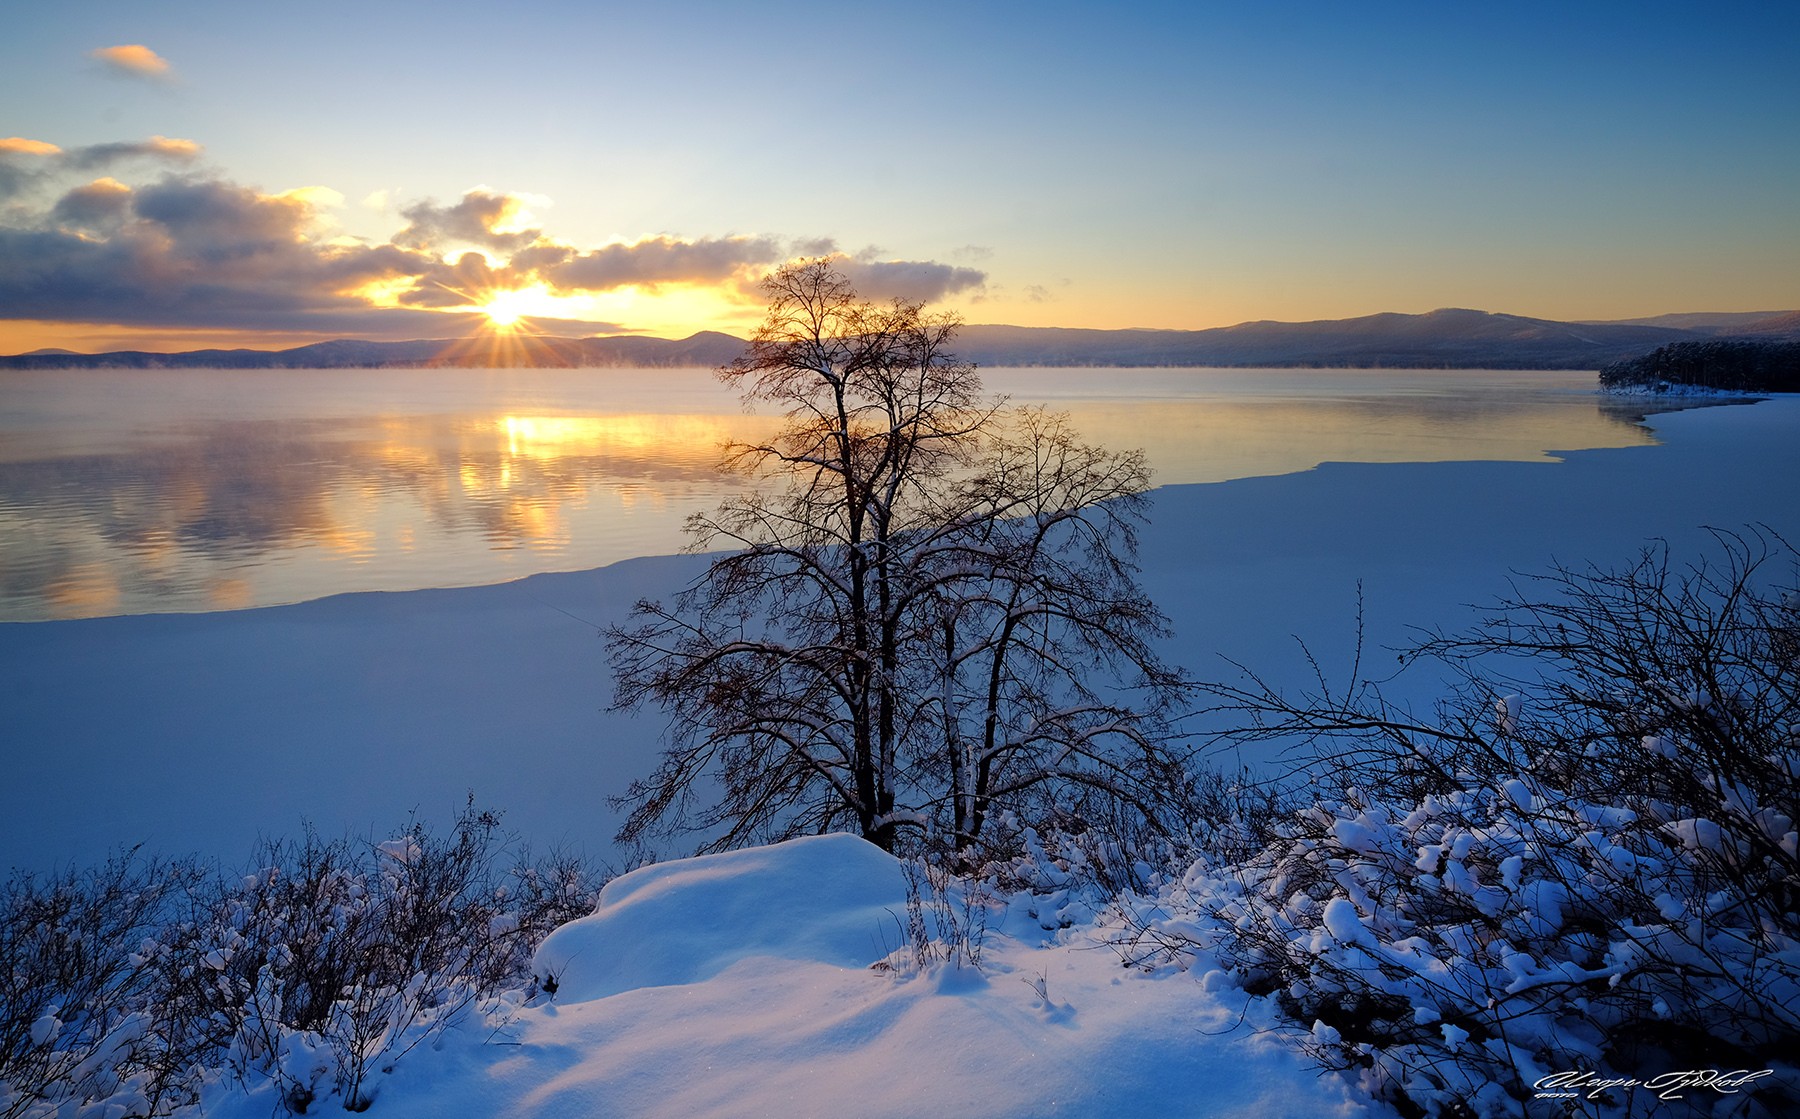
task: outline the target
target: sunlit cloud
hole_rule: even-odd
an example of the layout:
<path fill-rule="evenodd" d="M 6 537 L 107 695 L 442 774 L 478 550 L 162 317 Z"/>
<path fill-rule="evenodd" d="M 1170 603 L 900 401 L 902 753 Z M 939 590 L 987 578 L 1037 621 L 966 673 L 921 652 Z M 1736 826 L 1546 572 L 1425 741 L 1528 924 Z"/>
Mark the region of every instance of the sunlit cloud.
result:
<path fill-rule="evenodd" d="M 412 274 L 412 286 L 396 295 L 396 304 L 413 307 L 462 308 L 482 305 L 489 301 L 493 293 L 513 289 L 526 283 L 526 276 L 507 266 L 496 266 L 485 253 L 472 250 L 463 253 L 454 261 L 446 262 L 427 254 L 420 254 L 419 265 Z"/>
<path fill-rule="evenodd" d="M 930 303 L 963 293 L 979 293 L 985 286 L 987 274 L 982 270 L 930 261 L 883 259 L 887 253 L 873 246 L 851 254 L 842 251 L 829 238 L 800 243 L 793 255 L 829 259 L 852 284 L 862 298 L 879 300 L 900 299 L 911 302 Z"/>
<path fill-rule="evenodd" d="M 147 158 L 178 162 L 191 162 L 202 152 L 201 146 L 194 141 L 155 135 L 144 141 L 107 143 L 71 149 L 63 154 L 69 165 L 78 169 L 91 169 L 135 158 Z"/>
<path fill-rule="evenodd" d="M 831 239 L 738 235 L 687 238 L 665 235 L 592 247 L 563 243 L 547 235 L 533 214 L 550 200 L 478 187 L 448 205 L 429 198 L 398 207 L 399 228 L 386 243 L 347 235 L 336 219 L 348 202 L 337 189 L 315 184 L 270 193 L 203 172 L 134 178 L 133 161 L 187 165 L 202 152 L 194 141 L 154 138 L 65 149 L 16 136 L 0 147 L 0 320 L 140 328 L 148 332 L 258 332 L 291 337 L 440 338 L 495 331 L 528 335 L 650 332 L 680 337 L 704 329 L 745 330 L 761 316 L 760 279 L 790 258 L 830 254 L 868 298 L 928 301 L 981 290 L 987 276 L 976 268 L 886 258 L 872 249 L 846 256 Z M 381 190 L 362 205 L 393 214 L 393 196 Z"/>
<path fill-rule="evenodd" d="M 876 260 L 870 252 L 848 257 L 836 257 L 838 266 L 863 297 L 875 299 L 901 299 L 911 302 L 929 303 L 957 294 L 978 290 L 985 284 L 986 274 L 980 270 L 928 261 Z"/>
<path fill-rule="evenodd" d="M 156 135 L 141 141 L 112 142 L 66 149 L 47 142 L 15 137 L 0 142 L 0 201 L 11 199 L 72 174 L 89 174 L 140 160 L 179 165 L 193 163 L 201 153 L 202 147 L 193 141 Z"/>
<path fill-rule="evenodd" d="M 628 286 L 654 287 L 666 284 L 709 284 L 740 278 L 747 269 L 761 273 L 786 258 L 781 244 L 773 238 L 742 236 L 684 241 L 661 236 L 631 244 L 615 244 L 584 253 L 570 253 L 554 263 L 547 258 L 552 250 L 546 249 L 526 260 L 552 283 L 560 287 L 599 291 Z"/>
<path fill-rule="evenodd" d="M 799 258 L 818 258 L 831 256 L 839 251 L 835 239 L 825 237 L 800 239 L 791 243 L 789 250 L 792 256 Z"/>
<path fill-rule="evenodd" d="M 161 81 L 171 80 L 175 74 L 169 63 L 150 48 L 141 44 L 125 44 L 96 49 L 89 54 L 116 73 L 133 77 Z"/>
<path fill-rule="evenodd" d="M 55 144 L 14 136 L 16 137 L 0 138 L 0 155 L 8 154 L 25 155 L 55 155 L 63 150 Z"/>
<path fill-rule="evenodd" d="M 345 198 L 340 192 L 326 186 L 304 186 L 282 192 L 274 197 L 299 201 L 317 211 L 344 206 Z"/>
<path fill-rule="evenodd" d="M 85 185 L 72 189 L 59 199 L 52 211 L 52 215 L 59 224 L 88 228 L 100 228 L 117 224 L 125 217 L 130 203 L 131 188 L 111 177 L 103 177 Z"/>
<path fill-rule="evenodd" d="M 226 181 L 170 178 L 134 189 L 113 179 L 96 180 L 63 193 L 37 228 L 0 227 L 0 304 L 11 318 L 192 327 L 291 328 L 312 322 L 327 330 L 361 328 L 373 308 L 350 292 L 374 281 L 418 274 L 423 262 L 396 247 L 335 246 L 312 239 L 316 202 L 302 194 L 266 195 Z"/>
<path fill-rule="evenodd" d="M 458 204 L 447 207 L 428 201 L 417 203 L 402 210 L 402 216 L 410 223 L 393 238 L 393 243 L 409 249 L 438 250 L 459 245 L 471 245 L 505 252 L 525 248 L 541 237 L 539 230 L 522 227 L 519 220 L 525 209 L 523 200 L 515 195 L 494 193 L 480 189 L 467 192 Z"/>

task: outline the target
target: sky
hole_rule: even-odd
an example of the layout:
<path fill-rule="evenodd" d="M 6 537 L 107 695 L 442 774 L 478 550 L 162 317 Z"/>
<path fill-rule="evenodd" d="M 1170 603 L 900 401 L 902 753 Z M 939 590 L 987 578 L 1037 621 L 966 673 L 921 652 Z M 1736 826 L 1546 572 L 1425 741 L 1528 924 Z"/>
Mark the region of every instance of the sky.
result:
<path fill-rule="evenodd" d="M 920 300 L 979 324 L 1198 329 L 1261 319 L 1300 321 L 1461 306 L 1555 319 L 1622 319 L 1676 312 L 1794 310 L 1800 295 L 1800 6 L 1769 3 L 1343 4 L 829 3 L 347 3 L 67 2 L 10 14 L 0 45 L 0 351 L 281 347 L 329 338 L 436 338 L 515 328 L 567 335 L 751 330 L 762 315 L 758 279 L 788 258 L 833 254 L 866 296 Z"/>

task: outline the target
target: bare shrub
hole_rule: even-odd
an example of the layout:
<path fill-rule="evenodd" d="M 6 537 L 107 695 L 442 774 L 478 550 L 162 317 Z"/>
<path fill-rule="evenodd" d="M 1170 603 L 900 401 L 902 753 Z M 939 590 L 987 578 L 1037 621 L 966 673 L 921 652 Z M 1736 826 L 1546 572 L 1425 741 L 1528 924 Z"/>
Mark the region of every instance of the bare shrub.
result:
<path fill-rule="evenodd" d="M 1688 1115 L 1747 1106 L 1754 1115 L 1800 1106 L 1791 1081 L 1776 1076 L 1800 1044 L 1800 857 L 1800 649 L 1794 552 L 1770 532 L 1719 533 L 1709 558 L 1681 569 L 1657 546 L 1621 570 L 1560 568 L 1517 589 L 1472 633 L 1430 636 L 1405 656 L 1449 666 L 1458 685 L 1429 720 L 1391 707 L 1368 685 L 1288 697 L 1260 682 L 1212 686 L 1224 709 L 1246 716 L 1239 737 L 1307 741 L 1323 788 L 1336 788 L 1282 822 L 1266 849 L 1235 865 L 1202 861 L 1156 913 L 1143 908 L 1126 952 L 1210 960 L 1248 991 L 1275 997 L 1321 1062 L 1361 1074 L 1370 1090 L 1414 1114 L 1514 1114 L 1560 1072 L 1621 1081 L 1588 1101 L 1604 1114 L 1627 1115 L 1661 1103 L 1624 1083 L 1695 1068 L 1765 1070 L 1750 1101 L 1702 1088 L 1686 1092 Z"/>
<path fill-rule="evenodd" d="M 940 962 L 954 968 L 980 970 L 987 933 L 988 908 L 994 899 L 982 881 L 956 878 L 939 862 L 910 858 L 901 863 L 906 886 L 907 944 L 915 971 L 923 971 Z"/>
<path fill-rule="evenodd" d="M 163 1042 L 153 997 L 155 972 L 144 946 L 156 936 L 170 902 L 196 886 L 202 873 L 192 861 L 167 862 L 138 856 L 135 849 L 113 856 L 102 867 L 68 871 L 44 878 L 18 873 L 0 889 L 0 1117 L 47 1114 L 66 1103 L 83 1104 L 111 1098 L 148 1113 L 171 1101 L 185 1101 L 186 1051 Z"/>
<path fill-rule="evenodd" d="M 97 869 L 45 881 L 19 875 L 0 898 L 0 1117 L 45 1116 L 65 1102 L 103 1105 L 122 1115 L 160 1115 L 194 1102 L 204 1077 L 219 1074 L 248 1088 L 271 1083 L 283 1108 L 303 1113 L 327 1098 L 348 1111 L 366 1110 L 384 1078 L 407 1053 L 477 1013 L 496 1024 L 540 992 L 530 968 L 536 945 L 558 923 L 590 913 L 607 875 L 566 852 L 502 863 L 507 846 L 496 816 L 468 807 L 445 834 L 416 821 L 390 841 L 323 839 L 309 829 L 299 841 L 268 843 L 245 874 L 224 876 L 187 862 L 165 863 L 122 856 Z"/>

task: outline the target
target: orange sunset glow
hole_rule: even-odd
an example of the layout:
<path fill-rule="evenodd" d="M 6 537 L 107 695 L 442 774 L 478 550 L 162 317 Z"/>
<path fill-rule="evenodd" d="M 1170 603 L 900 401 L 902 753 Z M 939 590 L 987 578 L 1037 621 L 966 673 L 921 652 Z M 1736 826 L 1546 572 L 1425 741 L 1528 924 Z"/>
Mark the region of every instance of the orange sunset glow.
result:
<path fill-rule="evenodd" d="M 136 33 L 71 14 L 37 12 L 0 47 L 0 93 L 11 111 L 0 149 L 0 352 L 284 348 L 337 339 L 396 341 L 460 337 L 482 327 L 565 339 L 747 334 L 760 319 L 759 279 L 791 259 L 831 256 L 867 298 L 920 301 L 979 325 L 1187 330 L 1463 308 L 1572 322 L 1791 309 L 1800 238 L 1794 147 L 1766 140 L 1800 131 L 1784 36 L 1762 19 L 1748 35 L 1730 18 L 1613 19 L 1607 5 L 1560 15 L 1555 37 L 1462 10 L 1424 21 L 1319 8 L 1290 20 L 1145 7 L 1046 21 L 1022 50 L 1010 19 L 959 10 L 953 35 L 931 18 L 885 22 L 861 11 L 824 25 L 709 11 L 703 36 L 667 12 L 596 28 L 560 5 L 521 14 L 505 36 L 460 14 L 357 10 L 358 35 L 283 26 L 278 49 L 236 50 L 178 3 Z M 911 63 L 894 89 L 841 88 L 821 98 L 813 66 L 764 65 L 751 59 L 843 60 L 842 43 L 874 42 Z M 390 87 L 412 107 L 455 104 L 456 112 L 372 113 Z M 598 69 L 587 49 L 599 34 L 622 46 Z M 678 66 L 632 44 L 682 42 Z M 326 81 L 313 61 L 326 56 L 358 81 Z M 415 44 L 402 58 L 376 48 L 383 40 Z"/>

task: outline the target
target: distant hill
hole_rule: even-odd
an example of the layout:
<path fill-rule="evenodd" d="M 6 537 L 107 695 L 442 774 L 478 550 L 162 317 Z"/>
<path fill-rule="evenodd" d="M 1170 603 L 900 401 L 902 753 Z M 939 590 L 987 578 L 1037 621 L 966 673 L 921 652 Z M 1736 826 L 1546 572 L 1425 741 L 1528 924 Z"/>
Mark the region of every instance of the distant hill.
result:
<path fill-rule="evenodd" d="M 1760 324 L 1790 313 L 1774 311 L 1755 312 L 1698 312 L 1676 313 L 1636 319 L 1584 322 L 1584 325 L 1631 325 L 1669 327 L 1704 333 L 1738 334 L 1753 330 Z"/>
<path fill-rule="evenodd" d="M 959 340 L 959 351 L 973 360 L 994 364 L 1100 365 L 1335 366 L 1445 368 L 1593 368 L 1674 341 L 1711 336 L 1677 328 L 1620 324 L 1574 324 L 1462 309 L 1443 309 L 1419 315 L 1387 313 L 1350 319 L 1295 323 L 1262 321 L 1200 331 L 1095 331 L 978 326 L 966 327 Z"/>
<path fill-rule="evenodd" d="M 119 368 L 217 368 L 246 369 L 283 368 L 480 367 L 701 367 L 725 364 L 742 352 L 745 342 L 730 335 L 708 331 L 680 340 L 628 336 L 571 338 L 516 336 L 497 344 L 485 339 L 391 341 L 336 340 L 277 351 L 245 349 L 213 349 L 169 353 L 118 351 L 91 355 L 46 351 L 0 358 L 0 369 Z"/>
<path fill-rule="evenodd" d="M 1800 312 L 1672 315 L 1632 322 L 1572 323 L 1463 309 L 1442 309 L 1423 314 L 1385 313 L 1349 319 L 1296 323 L 1261 321 L 1205 330 L 1104 330 L 978 325 L 964 326 L 956 349 L 962 357 L 988 366 L 1325 366 L 1348 367 L 1594 369 L 1677 342 L 1711 340 L 1726 335 L 1800 340 Z M 86 355 L 47 351 L 0 358 L 0 369 L 217 367 L 222 368 L 473 367 L 704 367 L 725 364 L 743 352 L 744 340 L 709 330 L 678 340 L 631 336 L 564 338 L 516 336 L 500 340 L 331 341 L 285 350 L 203 350 L 169 354 L 131 351 Z"/>
<path fill-rule="evenodd" d="M 1755 322 L 1732 332 L 1734 335 L 1752 337 L 1770 337 L 1794 339 L 1800 339 L 1800 311 L 1791 311 Z"/>

